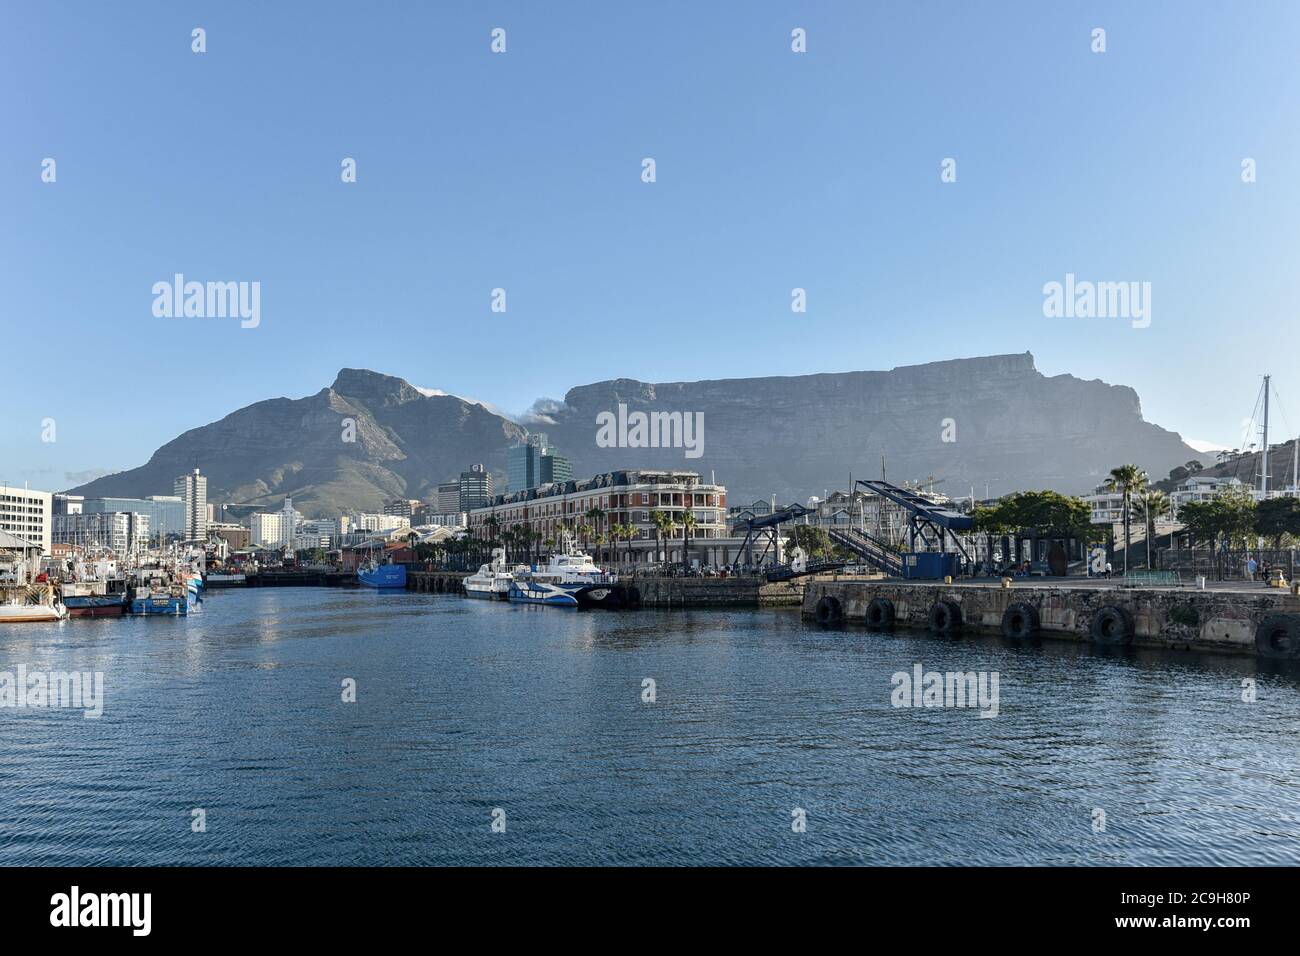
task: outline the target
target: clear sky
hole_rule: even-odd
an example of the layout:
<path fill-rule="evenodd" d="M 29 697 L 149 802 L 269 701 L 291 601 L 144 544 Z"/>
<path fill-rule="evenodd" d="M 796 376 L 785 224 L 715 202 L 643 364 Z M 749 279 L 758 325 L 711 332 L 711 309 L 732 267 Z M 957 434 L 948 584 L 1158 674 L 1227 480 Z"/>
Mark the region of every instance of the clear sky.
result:
<path fill-rule="evenodd" d="M 1032 350 L 1042 371 L 1133 385 L 1149 419 L 1194 439 L 1236 446 L 1263 373 L 1271 372 L 1293 427 L 1300 427 L 1299 325 L 1300 4 L 1292 2 L 466 3 L 9 3 L 0 6 L 0 357 L 4 383 L 0 478 L 57 490 L 91 474 L 139 465 L 161 443 L 260 398 L 314 394 L 344 366 L 363 366 L 517 411 L 575 385 L 621 376 L 660 381 L 883 368 L 963 356 Z M 154 317 L 152 286 L 180 271 L 189 279 L 261 282 L 261 323 Z M 1045 318 L 1042 286 L 1071 272 L 1086 280 L 1151 282 L 1151 327 L 1116 319 Z M 791 313 L 791 288 L 807 289 L 807 313 Z M 494 287 L 507 289 L 507 314 L 489 311 Z M 358 182 L 341 183 L 342 158 L 356 158 Z M 506 29 L 507 53 L 489 51 L 492 28 Z M 957 159 L 957 182 L 939 181 L 943 158 Z M 793 28 L 807 30 L 807 54 L 790 51 Z M 192 28 L 206 29 L 207 53 L 191 53 Z M 642 158 L 656 159 L 657 183 L 641 182 Z M 1106 53 L 1091 52 L 1093 28 L 1106 29 Z M 57 182 L 40 181 L 44 158 L 56 159 Z M 1240 180 L 1245 157 L 1257 161 L 1257 183 Z M 43 419 L 55 419 L 57 441 L 41 442 Z"/>

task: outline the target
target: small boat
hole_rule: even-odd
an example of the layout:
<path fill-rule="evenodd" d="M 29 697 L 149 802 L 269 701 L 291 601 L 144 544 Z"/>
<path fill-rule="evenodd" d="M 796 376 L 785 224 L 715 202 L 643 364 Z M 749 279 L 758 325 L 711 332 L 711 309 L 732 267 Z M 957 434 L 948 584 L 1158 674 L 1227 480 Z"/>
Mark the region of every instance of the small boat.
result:
<path fill-rule="evenodd" d="M 126 611 L 127 597 L 123 591 L 109 592 L 108 582 L 102 579 L 86 579 L 66 582 L 61 585 L 61 601 L 66 608 L 70 617 L 101 617 L 120 616 Z"/>
<path fill-rule="evenodd" d="M 8 603 L 0 604 L 0 623 L 32 623 L 61 621 L 67 618 L 68 612 L 62 604 L 56 601 L 49 603 L 25 603 L 16 599 Z"/>
<path fill-rule="evenodd" d="M 516 573 L 525 569 L 521 568 L 514 572 L 508 569 L 505 560 L 505 549 L 497 548 L 492 550 L 492 562 L 480 566 L 479 570 L 465 579 L 463 583 L 465 593 L 468 597 L 491 600 L 508 600 L 510 587 L 514 581 Z"/>
<path fill-rule="evenodd" d="M 596 566 L 589 555 L 573 547 L 571 540 L 566 538 L 563 550 L 551 556 L 545 566 L 532 569 L 515 575 L 516 585 L 510 589 L 510 600 L 528 603 L 542 603 L 563 606 L 616 609 L 633 606 L 640 601 L 631 600 L 629 589 L 617 584 L 617 577 L 606 573 Z M 560 600 L 556 592 L 562 592 L 572 598 L 572 602 Z"/>
<path fill-rule="evenodd" d="M 372 560 L 357 568 L 357 579 L 363 585 L 379 589 L 404 589 L 406 585 L 406 566 L 399 564 L 378 564 Z"/>

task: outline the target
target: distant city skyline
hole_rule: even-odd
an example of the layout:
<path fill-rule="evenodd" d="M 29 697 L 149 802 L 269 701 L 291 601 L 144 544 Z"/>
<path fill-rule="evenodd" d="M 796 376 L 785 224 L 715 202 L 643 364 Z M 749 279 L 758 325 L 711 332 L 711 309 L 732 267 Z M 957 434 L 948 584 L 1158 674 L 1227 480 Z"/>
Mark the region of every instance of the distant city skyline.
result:
<path fill-rule="evenodd" d="M 1148 419 L 1198 446 L 1237 447 L 1263 373 L 1275 375 L 1274 441 L 1300 429 L 1300 381 L 1283 362 L 1300 344 L 1295 228 L 1300 189 L 1290 171 L 1300 79 L 1292 64 L 1300 7 L 1280 2 L 1251 5 L 1098 3 L 1080 7 L 1001 3 L 998 7 L 747 4 L 745 12 L 680 3 L 567 15 L 510 2 L 485 11 L 411 6 L 364 19 L 343 5 L 195 9 L 140 3 L 129 19 L 102 5 L 12 6 L 0 12 L 0 78 L 25 93 L 9 105 L 0 174 L 6 325 L 6 411 L 0 418 L 0 481 L 56 491 L 142 464 L 159 445 L 257 400 L 314 394 L 343 366 L 369 368 L 520 415 L 539 398 L 562 398 L 566 388 L 619 376 L 657 382 L 892 368 L 960 357 L 1033 351 L 1039 370 L 1133 387 Z M 1043 288 L 1072 276 L 1094 283 L 1149 283 L 1147 327 L 1123 318 L 1046 317 Z M 232 302 L 257 296 L 258 320 L 159 316 L 154 288 L 178 275 L 203 283 L 240 283 Z M 616 349 L 598 346 L 602 332 L 646 333 Z M 490 52 L 494 27 L 508 31 L 507 53 Z M 806 30 L 807 53 L 791 51 L 792 29 Z M 206 52 L 191 52 L 193 28 L 206 30 Z M 495 289 L 507 291 L 507 312 L 492 312 Z M 355 159 L 356 183 L 341 181 L 344 160 Z M 806 312 L 791 312 L 794 289 L 805 290 Z M 1106 52 L 1093 52 L 1094 29 L 1106 29 Z M 642 181 L 643 159 L 655 159 L 655 182 Z M 45 159 L 57 162 L 55 182 L 42 181 Z"/>

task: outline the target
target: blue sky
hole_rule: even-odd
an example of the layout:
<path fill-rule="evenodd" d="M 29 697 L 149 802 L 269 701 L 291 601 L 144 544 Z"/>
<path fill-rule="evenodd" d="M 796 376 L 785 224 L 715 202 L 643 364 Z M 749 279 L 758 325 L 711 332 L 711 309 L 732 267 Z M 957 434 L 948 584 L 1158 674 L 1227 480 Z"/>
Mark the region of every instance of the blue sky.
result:
<path fill-rule="evenodd" d="M 1134 385 L 1149 419 L 1191 438 L 1236 445 L 1264 372 L 1272 372 L 1285 410 L 1300 428 L 1297 303 L 1300 5 L 1292 3 L 899 3 L 427 4 L 132 3 L 6 4 L 0 12 L 0 257 L 6 410 L 0 421 L 0 479 L 59 489 L 81 473 L 134 467 L 166 440 L 260 398 L 314 394 L 344 366 L 364 366 L 517 411 L 575 385 L 621 376 L 660 381 L 883 368 L 963 356 L 1032 350 L 1042 371 Z M 153 317 L 151 286 L 179 271 L 191 279 L 260 281 L 262 324 Z M 1087 279 L 1152 283 L 1152 323 L 1043 317 L 1043 285 L 1070 272 Z M 507 54 L 488 51 L 492 27 L 507 29 Z M 340 183 L 342 157 L 358 160 L 358 183 Z M 508 313 L 489 312 L 492 288 L 507 289 Z M 807 29 L 808 53 L 790 52 L 791 28 Z M 807 289 L 808 312 L 790 312 L 791 288 Z M 42 158 L 57 159 L 57 183 L 40 182 Z M 656 159 L 658 182 L 641 183 L 641 158 Z M 957 159 L 957 183 L 939 182 L 944 157 Z M 207 30 L 207 53 L 191 53 L 190 30 Z M 1258 182 L 1241 183 L 1242 158 L 1257 160 Z M 1090 52 L 1092 28 L 1107 30 L 1107 52 Z M 57 422 L 57 442 L 41 442 L 42 419 Z"/>

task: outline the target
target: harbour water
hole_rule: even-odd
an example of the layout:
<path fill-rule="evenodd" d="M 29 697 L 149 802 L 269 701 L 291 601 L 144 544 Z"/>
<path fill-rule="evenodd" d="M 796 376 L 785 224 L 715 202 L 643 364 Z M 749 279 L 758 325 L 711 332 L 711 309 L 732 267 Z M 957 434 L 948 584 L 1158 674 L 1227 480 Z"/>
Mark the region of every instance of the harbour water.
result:
<path fill-rule="evenodd" d="M 1018 648 L 992 636 L 947 640 L 920 633 L 820 629 L 796 610 L 580 612 L 424 594 L 328 589 L 250 589 L 208 593 L 203 610 L 187 618 L 91 619 L 0 628 L 0 669 L 102 671 L 105 683 L 104 716 L 86 720 L 79 710 L 0 709 L 0 864 L 1294 864 L 1300 862 L 1300 672 L 1254 660 L 1130 650 L 1109 652 L 1070 642 Z M 998 672 L 999 715 L 985 720 L 976 709 L 891 707 L 891 676 L 920 663 L 926 670 Z M 1245 679 L 1256 681 L 1257 701 L 1241 700 Z M 356 681 L 356 703 L 341 700 L 348 677 Z M 194 809 L 204 810 L 206 832 L 193 832 Z M 795 831 L 796 809 L 805 811 L 806 832 Z M 655 701 L 644 701 L 646 678 L 654 680 Z"/>

